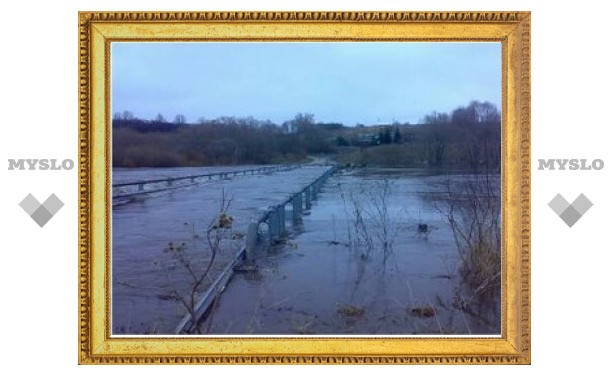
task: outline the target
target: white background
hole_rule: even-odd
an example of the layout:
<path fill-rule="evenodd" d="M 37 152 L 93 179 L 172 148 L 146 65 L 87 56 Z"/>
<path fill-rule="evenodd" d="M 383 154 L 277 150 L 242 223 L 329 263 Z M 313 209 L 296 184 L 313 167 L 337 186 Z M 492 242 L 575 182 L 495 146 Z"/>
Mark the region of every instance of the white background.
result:
<path fill-rule="evenodd" d="M 612 81 L 609 58 L 610 16 L 602 1 L 585 0 L 566 5 L 559 2 L 463 0 L 401 2 L 343 1 L 204 1 L 120 0 L 91 1 L 20 1 L 4 2 L 2 6 L 0 74 L 2 136 L 0 140 L 2 193 L 1 197 L 0 322 L 2 372 L 14 371 L 21 375 L 57 373 L 70 377 L 86 374 L 91 377 L 141 375 L 159 377 L 178 373 L 216 375 L 233 373 L 246 374 L 319 374 L 323 372 L 363 376 L 371 374 L 430 374 L 470 376 L 539 376 L 543 374 L 578 373 L 591 369 L 607 371 L 608 348 L 604 347 L 611 338 L 609 294 L 612 265 L 609 232 L 611 152 L 609 148 L 612 123 L 609 117 Z M 380 367 L 308 367 L 78 366 L 77 245 L 77 171 L 8 171 L 8 158 L 70 158 L 77 162 L 78 96 L 77 70 L 78 10 L 238 10 L 531 10 L 532 17 L 532 365 L 527 367 L 488 366 Z M 596 205 L 570 230 L 548 207 L 547 203 L 558 191 L 571 200 L 583 191 Z M 65 202 L 65 206 L 42 230 L 16 205 L 30 192 L 43 201 L 53 191 Z M 537 158 L 602 158 L 607 165 L 603 171 L 537 171 Z"/>

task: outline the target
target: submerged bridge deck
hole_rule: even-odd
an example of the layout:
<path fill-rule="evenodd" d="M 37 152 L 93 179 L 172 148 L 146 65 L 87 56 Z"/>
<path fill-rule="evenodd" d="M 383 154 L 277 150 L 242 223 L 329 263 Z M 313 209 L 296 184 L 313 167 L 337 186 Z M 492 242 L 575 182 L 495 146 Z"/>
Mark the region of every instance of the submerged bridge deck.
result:
<path fill-rule="evenodd" d="M 226 168 L 221 170 L 211 169 L 210 172 L 198 174 L 180 175 L 171 175 L 167 177 L 138 180 L 116 180 L 112 186 L 113 191 L 112 196 L 113 200 L 113 204 L 122 204 L 132 199 L 138 198 L 144 195 L 167 191 L 201 184 L 217 180 L 232 178 L 241 175 L 253 175 L 287 171 L 300 168 L 301 164 L 293 165 L 259 166 L 242 169 L 236 169 Z"/>
<path fill-rule="evenodd" d="M 227 212 L 232 218 L 230 239 L 225 242 L 204 285 L 209 291 L 202 298 L 197 308 L 200 314 L 205 311 L 214 295 L 222 290 L 238 259 L 243 257 L 258 238 L 271 242 L 281 237 L 287 221 L 296 221 L 315 201 L 323 182 L 336 168 L 327 165 L 260 167 L 207 174 L 117 183 L 113 188 L 113 199 L 130 199 L 128 203 L 113 207 L 112 228 L 112 329 L 114 334 L 166 334 L 188 330 L 192 326 L 184 308 L 171 293 L 176 289 L 185 291 L 189 284 L 187 272 L 181 273 L 179 267 L 172 263 L 170 254 L 163 252 L 169 243 L 186 243 L 194 269 L 201 269 L 207 262 L 205 232 L 212 219 L 219 214 L 219 207 L 223 194 L 231 202 Z M 285 219 L 286 208 L 292 209 L 292 219 Z M 122 193 L 121 188 L 131 188 Z"/>

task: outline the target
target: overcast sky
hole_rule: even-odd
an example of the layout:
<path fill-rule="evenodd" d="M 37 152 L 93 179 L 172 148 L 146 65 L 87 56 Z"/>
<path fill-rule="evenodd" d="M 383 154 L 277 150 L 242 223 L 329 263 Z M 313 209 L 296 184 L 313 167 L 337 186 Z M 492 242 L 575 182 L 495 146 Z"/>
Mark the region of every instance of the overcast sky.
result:
<path fill-rule="evenodd" d="M 113 42 L 111 51 L 112 77 L 112 112 L 130 111 L 139 118 L 152 119 L 160 112 L 169 121 L 179 114 L 186 116 L 189 123 L 201 118 L 212 119 L 222 116 L 252 117 L 279 123 L 291 119 L 299 112 L 313 114 L 318 122 L 341 122 L 347 125 L 382 123 L 397 121 L 416 123 L 431 111 L 448 112 L 473 100 L 488 101 L 501 108 L 501 43 L 467 42 L 442 43 L 438 42 L 314 42 L 310 43 L 260 42 L 151 43 L 133 42 Z"/>

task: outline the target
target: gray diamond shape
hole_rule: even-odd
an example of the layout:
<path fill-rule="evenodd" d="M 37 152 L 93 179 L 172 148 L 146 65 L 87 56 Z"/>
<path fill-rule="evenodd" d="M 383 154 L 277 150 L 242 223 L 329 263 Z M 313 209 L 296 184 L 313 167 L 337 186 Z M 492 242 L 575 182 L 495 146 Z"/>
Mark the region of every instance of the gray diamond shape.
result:
<path fill-rule="evenodd" d="M 34 221 L 41 227 L 43 227 L 53 216 L 44 206 L 40 206 L 31 216 Z"/>
<path fill-rule="evenodd" d="M 51 194 L 48 198 L 42 205 L 43 206 L 48 210 L 51 215 L 55 215 L 63 206 L 64 205 L 62 201 L 54 194 Z"/>
<path fill-rule="evenodd" d="M 30 192 L 18 205 L 42 228 L 65 204 L 53 193 L 47 198 L 42 205 Z"/>
<path fill-rule="evenodd" d="M 570 205 L 565 198 L 561 194 L 557 194 L 548 204 L 551 209 L 570 227 L 571 227 L 594 205 L 582 192 Z"/>
<path fill-rule="evenodd" d="M 593 205 L 593 204 L 585 195 L 581 193 L 579 197 L 575 199 L 571 205 L 571 206 L 575 209 L 582 215 L 584 215 Z"/>
<path fill-rule="evenodd" d="M 561 215 L 570 205 L 568 201 L 560 194 L 557 194 L 548 204 L 551 209 L 558 215 L 561 216 Z"/>
<path fill-rule="evenodd" d="M 570 227 L 572 227 L 582 216 L 573 206 L 569 206 L 564 212 L 560 214 L 561 219 Z"/>
<path fill-rule="evenodd" d="M 31 194 L 28 194 L 19 204 L 19 205 L 28 215 L 32 216 L 33 213 L 39 208 L 40 204 L 38 200 Z"/>

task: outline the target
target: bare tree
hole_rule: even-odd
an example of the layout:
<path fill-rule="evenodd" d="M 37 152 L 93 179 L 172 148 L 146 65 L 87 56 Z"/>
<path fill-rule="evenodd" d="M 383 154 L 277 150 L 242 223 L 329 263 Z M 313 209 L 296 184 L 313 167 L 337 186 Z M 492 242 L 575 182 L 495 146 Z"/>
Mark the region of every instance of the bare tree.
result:
<path fill-rule="evenodd" d="M 452 231 L 460 258 L 459 273 L 475 298 L 496 293 L 500 287 L 501 267 L 501 207 L 500 198 L 499 175 L 491 172 L 481 172 L 464 176 L 464 180 L 458 180 L 448 177 L 446 184 L 446 193 L 435 205 L 445 218 Z"/>
<path fill-rule="evenodd" d="M 125 110 L 127 111 L 123 111 L 122 116 L 121 116 L 123 120 L 131 120 L 135 119 L 135 118 L 132 112 Z"/>
<path fill-rule="evenodd" d="M 431 125 L 442 124 L 446 124 L 450 123 L 450 118 L 448 114 L 444 113 L 439 113 L 434 111 L 423 118 L 423 123 L 426 124 Z"/>
<path fill-rule="evenodd" d="M 474 112 L 478 123 L 496 123 L 500 122 L 501 118 L 500 114 L 496 106 L 491 103 L 486 101 L 484 102 L 472 101 L 469 106 L 474 108 Z"/>
<path fill-rule="evenodd" d="M 389 202 L 391 195 L 392 186 L 390 180 L 380 180 L 368 185 L 362 185 L 356 190 L 341 193 L 347 220 L 347 232 L 348 242 L 344 243 L 363 258 L 369 259 L 372 252 L 380 254 L 384 267 L 393 253 L 393 246 L 400 230 L 401 217 L 404 209 L 392 215 Z"/>
<path fill-rule="evenodd" d="M 294 127 L 297 132 L 303 132 L 307 130 L 314 125 L 314 115 L 309 113 L 298 113 L 291 122 L 292 127 Z"/>
<path fill-rule="evenodd" d="M 223 190 L 218 214 L 211 220 L 206 229 L 206 247 L 202 248 L 199 244 L 200 238 L 194 225 L 192 223 L 192 237 L 189 244 L 187 242 L 169 243 L 163 252 L 170 253 L 174 264 L 164 267 L 167 277 L 167 283 L 166 287 L 169 292 L 185 309 L 189 315 L 191 320 L 190 332 L 200 332 L 198 325 L 197 304 L 198 296 L 205 288 L 206 282 L 211 282 L 215 278 L 208 277 L 214 263 L 222 248 L 223 241 L 228 239 L 231 231 L 233 219 L 228 213 L 233 199 Z M 170 275 L 177 268 L 181 268 L 182 272 L 186 274 L 188 284 L 186 289 L 180 289 L 177 284 L 173 284 Z M 204 265 L 197 263 L 203 259 L 209 260 Z"/>
<path fill-rule="evenodd" d="M 460 107 L 454 110 L 452 114 L 452 123 L 458 126 L 464 127 L 467 126 L 472 126 L 477 124 L 492 123 L 499 123 L 501 118 L 496 106 L 489 102 L 472 101 L 467 107 Z"/>

